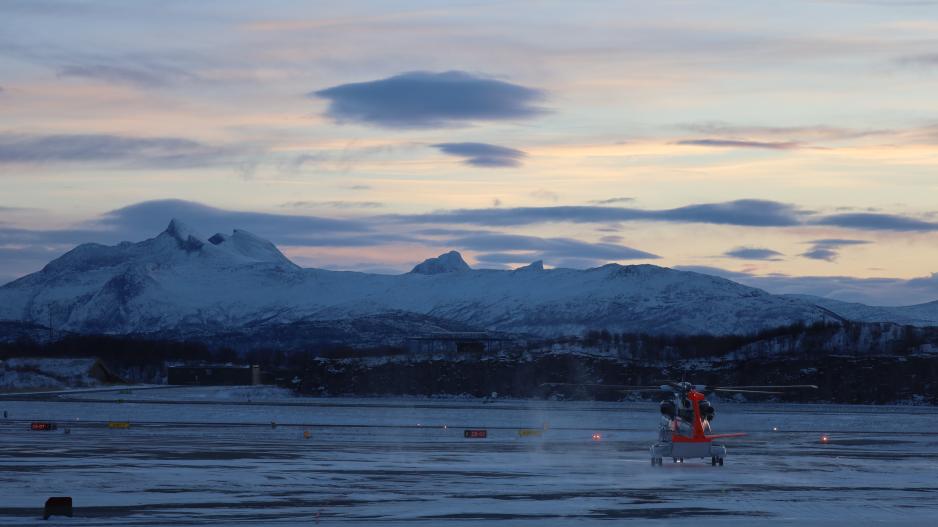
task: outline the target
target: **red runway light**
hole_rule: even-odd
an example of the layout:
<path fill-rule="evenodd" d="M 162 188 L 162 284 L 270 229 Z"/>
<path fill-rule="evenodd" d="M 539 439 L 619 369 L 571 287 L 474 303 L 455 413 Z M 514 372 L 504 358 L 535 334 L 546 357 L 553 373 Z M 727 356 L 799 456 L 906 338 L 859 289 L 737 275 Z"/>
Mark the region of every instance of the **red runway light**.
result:
<path fill-rule="evenodd" d="M 30 425 L 31 430 L 38 431 L 47 431 L 56 430 L 58 426 L 54 423 L 48 422 L 34 422 Z"/>
<path fill-rule="evenodd" d="M 592 440 L 595 441 L 599 441 L 603 438 L 602 437 L 600 433 L 593 433 L 592 436 Z"/>
<path fill-rule="evenodd" d="M 822 435 L 820 439 L 820 442 L 825 444 L 829 442 L 829 436 L 825 434 L 826 435 Z"/>

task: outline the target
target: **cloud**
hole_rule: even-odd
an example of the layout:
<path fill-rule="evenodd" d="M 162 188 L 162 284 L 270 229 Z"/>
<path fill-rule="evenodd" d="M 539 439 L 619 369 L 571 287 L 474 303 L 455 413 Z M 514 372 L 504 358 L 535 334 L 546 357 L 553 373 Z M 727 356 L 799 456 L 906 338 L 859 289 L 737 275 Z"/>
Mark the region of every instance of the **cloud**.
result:
<path fill-rule="evenodd" d="M 115 84 L 123 84 L 149 88 L 156 87 L 163 87 L 181 81 L 198 80 L 197 76 L 187 71 L 174 67 L 155 64 L 136 64 L 130 65 L 99 63 L 66 65 L 59 68 L 57 75 L 61 78 L 82 78 L 102 81 Z"/>
<path fill-rule="evenodd" d="M 164 230 L 172 218 L 178 219 L 206 238 L 217 232 L 229 233 L 234 229 L 242 229 L 267 239 L 282 247 L 360 247 L 379 246 L 398 243 L 426 243 L 423 239 L 415 237 L 409 233 L 377 232 L 368 221 L 323 218 L 314 216 L 263 213 L 221 209 L 185 200 L 156 200 L 139 203 L 114 210 L 69 229 L 47 230 L 32 230 L 0 226 L 0 247 L 16 246 L 20 252 L 41 251 L 50 245 L 61 253 L 77 244 L 90 242 L 112 244 L 127 240 L 137 241 L 154 237 Z M 50 259 L 32 258 L 28 267 L 16 266 L 0 257 L 0 273 L 23 272 L 38 269 Z"/>
<path fill-rule="evenodd" d="M 758 227 L 831 226 L 857 230 L 883 230 L 919 232 L 938 231 L 938 223 L 901 215 L 878 213 L 849 213 L 824 215 L 789 204 L 769 200 L 743 199 L 729 202 L 694 204 L 668 209 L 643 209 L 624 207 L 592 206 L 555 206 L 441 210 L 423 214 L 386 216 L 387 219 L 406 222 L 495 226 L 514 226 L 556 222 L 613 224 L 618 222 L 645 221 L 726 225 Z"/>
<path fill-rule="evenodd" d="M 816 245 L 820 245 L 832 247 L 840 247 L 850 245 L 859 245 L 873 243 L 867 240 L 850 239 L 829 238 L 827 239 L 820 239 L 807 242 Z"/>
<path fill-rule="evenodd" d="M 210 236 L 216 232 L 229 232 L 234 228 L 241 228 L 280 244 L 302 245 L 304 239 L 311 239 L 324 233 L 334 233 L 338 237 L 354 233 L 364 233 L 370 230 L 362 221 L 322 218 L 313 216 L 277 214 L 228 210 L 212 207 L 199 203 L 183 200 L 170 199 L 147 201 L 110 211 L 90 224 L 94 227 L 134 234 L 130 239 L 139 239 L 143 236 L 150 236 L 163 230 L 170 219 L 178 218 L 202 235 Z"/>
<path fill-rule="evenodd" d="M 874 213 L 846 213 L 830 215 L 816 219 L 811 223 L 818 225 L 823 225 L 862 230 L 879 230 L 902 231 L 938 231 L 938 223 L 926 221 L 906 216 L 890 214 Z"/>
<path fill-rule="evenodd" d="M 542 260 L 549 261 L 573 258 L 582 258 L 606 261 L 641 259 L 659 259 L 657 255 L 620 245 L 605 243 L 592 243 L 566 238 L 544 238 L 532 236 L 488 232 L 457 237 L 446 241 L 445 245 L 468 250 L 491 252 L 520 251 L 533 251 L 524 261 Z"/>
<path fill-rule="evenodd" d="M 379 221 L 377 216 L 354 219 L 333 219 L 313 216 L 264 213 L 221 209 L 190 201 L 171 199 L 142 202 L 114 210 L 69 229 L 49 230 L 30 230 L 0 226 L 0 248 L 8 248 L 27 264 L 18 265 L 15 258 L 0 258 L 0 274 L 23 273 L 40 267 L 53 257 L 80 243 L 91 242 L 111 244 L 126 240 L 137 241 L 153 237 L 163 231 L 171 218 L 179 219 L 199 235 L 207 238 L 216 232 L 229 232 L 234 228 L 243 229 L 270 240 L 281 247 L 334 248 L 376 247 L 403 244 L 437 248 L 441 247 L 490 253 L 524 253 L 517 258 L 523 263 L 545 258 L 556 265 L 587 267 L 618 260 L 657 259 L 657 255 L 613 243 L 592 243 L 566 238 L 546 238 L 502 233 L 485 230 L 431 228 L 415 229 Z"/>
<path fill-rule="evenodd" d="M 692 205 L 659 211 L 652 211 L 652 216 L 660 221 L 675 221 L 752 226 L 792 226 L 800 223 L 800 216 L 807 213 L 788 204 L 773 201 L 748 199 L 727 202 Z"/>
<path fill-rule="evenodd" d="M 478 121 L 491 121 L 530 118 L 544 113 L 544 109 L 533 105 L 545 98 L 542 91 L 459 71 L 451 71 L 438 73 L 417 71 L 402 74 L 379 80 L 339 85 L 309 93 L 308 97 L 318 97 L 330 101 L 326 113 L 338 122 L 356 122 L 392 128 L 417 128 L 459 126 Z"/>
<path fill-rule="evenodd" d="M 495 253 L 483 253 L 475 255 L 475 259 L 482 263 L 503 265 L 529 263 L 537 260 L 536 253 L 506 253 L 497 252 Z"/>
<path fill-rule="evenodd" d="M 801 256 L 812 259 L 821 260 L 832 262 L 838 257 L 839 253 L 834 249 L 822 247 L 815 247 L 801 254 Z"/>
<path fill-rule="evenodd" d="M 825 125 L 791 126 L 784 127 L 773 126 L 736 125 L 718 122 L 702 122 L 679 125 L 682 129 L 717 138 L 717 140 L 733 140 L 740 137 L 757 137 L 761 142 L 769 138 L 774 139 L 768 143 L 788 143 L 803 144 L 815 141 L 832 141 L 861 138 L 870 136 L 892 134 L 892 130 L 872 129 L 852 129 Z M 786 141 L 776 141 L 783 137 Z M 791 138 L 797 138 L 794 142 Z"/>
<path fill-rule="evenodd" d="M 844 239 L 820 239 L 809 242 L 812 246 L 809 250 L 801 254 L 801 256 L 812 259 L 829 261 L 832 262 L 840 255 L 837 249 L 846 246 L 858 245 L 872 243 L 866 240 Z"/>
<path fill-rule="evenodd" d="M 206 81 L 205 72 L 217 71 L 224 67 L 217 57 L 203 56 L 194 50 L 172 50 L 165 46 L 154 52 L 132 45 L 96 47 L 81 46 L 60 42 L 55 44 L 47 39 L 42 42 L 28 43 L 24 42 L 16 43 L 0 40 L 0 52 L 54 70 L 59 79 L 73 78 L 146 88 L 163 87 L 187 81 Z M 66 8 L 46 7 L 50 19 L 55 17 L 54 13 L 61 14 Z M 105 9 L 110 14 L 115 14 L 115 5 Z M 231 81 L 229 68 L 225 80 Z"/>
<path fill-rule="evenodd" d="M 860 278 L 844 276 L 792 276 L 777 274 L 764 276 L 706 266 L 675 266 L 676 269 L 697 272 L 725 278 L 775 294 L 793 294 L 818 296 L 848 302 L 856 302 L 872 305 L 902 306 L 930 302 L 938 299 L 938 273 L 908 280 L 897 278 L 880 277 L 874 278 Z"/>
<path fill-rule="evenodd" d="M 849 302 L 857 302 L 869 305 L 890 305 L 895 306 L 910 305 L 938 300 L 938 273 L 930 276 L 908 280 L 893 278 L 870 278 L 810 276 L 802 277 L 756 277 L 746 280 L 751 285 L 755 285 L 774 293 L 785 294 L 809 294 Z"/>
<path fill-rule="evenodd" d="M 281 170 L 287 172 L 298 172 L 302 170 L 311 169 L 321 172 L 332 172 L 345 174 L 353 170 L 362 161 L 386 156 L 396 148 L 388 144 L 368 146 L 358 146 L 356 141 L 352 140 L 345 144 L 340 150 L 327 150 L 302 153 L 278 164 Z M 356 191 L 362 188 L 351 188 Z"/>
<path fill-rule="evenodd" d="M 716 267 L 696 265 L 679 265 L 672 267 L 677 270 L 710 275 L 737 281 L 741 279 L 751 278 L 753 275 L 743 272 L 732 271 Z"/>
<path fill-rule="evenodd" d="M 614 197 L 610 198 L 601 200 L 593 200 L 588 203 L 592 203 L 590 204 L 604 205 L 620 203 L 625 203 L 634 202 L 634 198 L 628 197 Z"/>
<path fill-rule="evenodd" d="M 234 158 L 234 152 L 228 149 L 210 146 L 193 140 L 177 137 L 161 137 L 147 138 L 100 134 L 66 134 L 44 135 L 0 134 L 0 164 L 27 163 L 78 163 L 95 162 L 114 163 L 130 167 L 175 167 L 179 168 L 203 166 Z"/>
<path fill-rule="evenodd" d="M 802 223 L 801 217 L 807 213 L 791 205 L 772 201 L 747 199 L 720 203 L 697 204 L 669 209 L 656 210 L 616 207 L 582 206 L 526 207 L 509 208 L 461 209 L 413 215 L 399 215 L 391 217 L 401 221 L 483 225 L 496 226 L 523 225 L 552 222 L 593 223 L 608 223 L 624 221 L 650 221 L 717 224 L 765 227 L 794 226 Z"/>
<path fill-rule="evenodd" d="M 480 167 L 521 167 L 521 161 L 527 154 L 520 150 L 484 143 L 464 142 L 462 143 L 443 143 L 431 145 L 446 154 L 463 158 L 463 164 Z"/>
<path fill-rule="evenodd" d="M 285 208 L 315 208 L 326 207 L 342 209 L 361 208 L 379 208 L 384 206 L 382 202 L 368 201 L 345 201 L 338 200 L 334 201 L 294 201 L 281 204 L 280 207 Z"/>
<path fill-rule="evenodd" d="M 680 145 L 699 146 L 726 148 L 744 148 L 759 149 L 782 150 L 789 150 L 803 147 L 799 143 L 791 142 L 770 142 L 746 140 L 712 139 L 698 139 L 694 140 L 683 140 L 675 143 Z"/>
<path fill-rule="evenodd" d="M 724 256 L 740 259 L 749 260 L 780 261 L 783 254 L 779 252 L 766 248 L 750 247 L 738 247 L 724 253 Z"/>
<path fill-rule="evenodd" d="M 492 231 L 485 230 L 455 229 L 449 228 L 427 228 L 414 231 L 417 234 L 427 236 L 456 236 L 480 234 L 487 234 L 492 232 Z"/>
<path fill-rule="evenodd" d="M 9 227 L 0 227 L 0 245 L 17 246 L 30 250 L 38 250 L 40 246 L 56 245 L 71 246 L 81 243 L 99 241 L 106 243 L 114 243 L 122 240 L 98 229 L 88 228 L 55 229 L 49 230 L 38 230 Z M 0 264 L 7 263 L 0 258 Z"/>

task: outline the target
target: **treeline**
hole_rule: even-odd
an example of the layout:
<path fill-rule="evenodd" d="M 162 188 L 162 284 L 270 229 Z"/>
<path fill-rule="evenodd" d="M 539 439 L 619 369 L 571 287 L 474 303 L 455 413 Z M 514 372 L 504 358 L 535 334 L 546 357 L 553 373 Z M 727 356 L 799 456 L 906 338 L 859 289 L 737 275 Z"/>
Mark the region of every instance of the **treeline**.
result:
<path fill-rule="evenodd" d="M 765 360 L 811 361 L 834 355 L 861 357 L 877 355 L 904 357 L 938 351 L 938 328 L 921 328 L 892 324 L 837 322 L 833 323 L 795 324 L 771 329 L 748 335 L 658 335 L 589 331 L 580 336 L 551 339 L 522 339 L 506 344 L 499 352 L 487 351 L 461 354 L 440 362 L 481 362 L 506 359 L 513 361 L 522 370 L 529 366 L 522 366 L 531 357 L 575 355 L 582 351 L 597 350 L 613 362 L 651 364 L 684 360 L 718 358 L 726 363 Z M 145 336 L 68 335 L 56 341 L 44 342 L 23 338 L 0 343 L 0 359 L 15 357 L 93 357 L 101 359 L 116 372 L 134 372 L 127 377 L 153 379 L 165 374 L 165 363 L 173 361 L 195 361 L 260 364 L 264 370 L 291 372 L 315 370 L 322 364 L 377 357 L 406 358 L 408 363 L 433 362 L 430 356 L 410 352 L 401 346 L 374 346 L 366 348 L 343 344 L 310 342 L 298 349 L 282 349 L 272 342 L 268 347 L 242 351 L 218 343 L 209 337 L 196 341 L 183 341 Z M 420 377 L 427 375 L 426 371 L 415 366 L 421 372 Z"/>
<path fill-rule="evenodd" d="M 283 378 L 292 380 L 289 385 L 306 394 L 321 395 L 463 395 L 486 397 L 495 392 L 501 397 L 619 400 L 637 397 L 656 398 L 661 394 L 629 393 L 619 390 L 580 386 L 554 386 L 549 383 L 659 385 L 663 379 L 687 380 L 696 383 L 714 385 L 816 384 L 819 390 L 799 390 L 777 395 L 744 395 L 745 400 L 884 404 L 907 401 L 938 405 L 938 356 L 890 357 L 856 357 L 834 356 L 794 359 L 758 359 L 742 361 L 679 361 L 659 363 L 573 355 L 560 356 L 548 355 L 525 360 L 510 359 L 481 361 L 390 361 L 382 362 L 321 360 L 312 362 L 304 368 L 284 372 Z M 292 379 L 299 379 L 298 387 L 293 385 Z"/>
<path fill-rule="evenodd" d="M 218 363 L 241 363 L 258 364 L 268 369 L 305 367 L 316 359 L 352 359 L 370 357 L 402 355 L 407 352 L 404 348 L 391 346 L 362 349 L 339 345 L 314 345 L 303 351 L 292 351 L 273 348 L 253 350 L 245 353 L 241 353 L 229 347 L 213 348 L 201 341 L 180 341 L 129 336 L 95 335 L 69 335 L 59 340 L 48 342 L 39 342 L 29 339 L 21 339 L 11 342 L 0 342 L 0 360 L 17 357 L 46 358 L 97 358 L 116 368 L 139 367 L 161 367 L 167 362 L 200 361 Z"/>
<path fill-rule="evenodd" d="M 180 341 L 147 339 L 119 336 L 95 335 L 69 335 L 59 340 L 41 343 L 23 339 L 12 342 L 0 343 L 0 360 L 17 357 L 54 358 L 99 358 L 110 364 L 121 366 L 140 366 L 158 364 L 174 360 L 212 360 L 215 355 L 204 343 Z"/>
<path fill-rule="evenodd" d="M 336 345 L 328 345 L 326 346 L 311 346 L 307 349 L 296 351 L 277 349 L 259 349 L 246 352 L 240 358 L 243 362 L 260 365 L 268 370 L 281 369 L 302 369 L 308 367 L 317 361 L 326 360 L 360 359 L 372 357 L 389 357 L 407 355 L 407 349 L 399 346 L 382 346 L 367 348 L 355 348 L 350 346 Z M 227 349 L 221 352 L 226 357 L 228 353 L 235 354 L 233 350 Z"/>
<path fill-rule="evenodd" d="M 666 360 L 728 356 L 744 358 L 784 355 L 789 358 L 831 353 L 861 355 L 877 354 L 906 355 L 919 351 L 924 347 L 938 345 L 938 328 L 925 328 L 887 323 L 861 323 L 842 321 L 838 322 L 797 323 L 743 335 L 657 335 L 626 333 L 612 333 L 606 330 L 588 331 L 578 338 L 572 337 L 528 343 L 529 350 L 560 345 L 580 345 L 589 349 L 596 349 L 616 354 L 622 359 Z"/>

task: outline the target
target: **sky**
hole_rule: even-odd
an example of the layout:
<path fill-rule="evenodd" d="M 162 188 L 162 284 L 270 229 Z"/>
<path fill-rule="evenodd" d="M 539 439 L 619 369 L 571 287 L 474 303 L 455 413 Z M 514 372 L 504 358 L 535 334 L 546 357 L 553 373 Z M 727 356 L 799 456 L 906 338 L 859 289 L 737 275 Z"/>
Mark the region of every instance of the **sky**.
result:
<path fill-rule="evenodd" d="M 268 238 L 302 266 L 388 273 L 405 272 L 424 258 L 457 249 L 474 268 L 512 268 L 541 259 L 547 267 L 587 268 L 610 262 L 659 265 L 723 276 L 776 293 L 802 293 L 882 305 L 902 305 L 938 300 L 938 2 L 924 0 L 523 2 L 86 1 L 0 0 L 0 284 L 35 271 L 79 243 L 138 241 L 158 235 L 175 216 L 206 236 L 239 228 Z"/>

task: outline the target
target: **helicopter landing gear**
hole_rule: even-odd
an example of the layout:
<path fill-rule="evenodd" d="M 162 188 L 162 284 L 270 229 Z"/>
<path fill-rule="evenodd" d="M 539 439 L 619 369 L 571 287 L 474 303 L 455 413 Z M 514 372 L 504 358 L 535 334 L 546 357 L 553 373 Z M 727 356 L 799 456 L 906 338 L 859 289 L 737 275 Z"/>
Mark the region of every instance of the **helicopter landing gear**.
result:
<path fill-rule="evenodd" d="M 684 458 L 682 457 L 676 457 L 672 459 L 674 463 L 684 463 Z"/>
<path fill-rule="evenodd" d="M 715 457 L 715 456 L 711 458 L 711 462 L 712 466 L 723 466 L 725 460 L 721 457 Z"/>
<path fill-rule="evenodd" d="M 663 462 L 663 459 L 659 457 L 655 457 L 651 458 L 651 465 L 654 466 L 661 466 Z"/>

